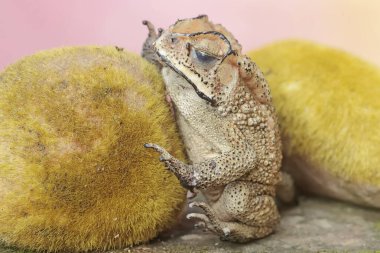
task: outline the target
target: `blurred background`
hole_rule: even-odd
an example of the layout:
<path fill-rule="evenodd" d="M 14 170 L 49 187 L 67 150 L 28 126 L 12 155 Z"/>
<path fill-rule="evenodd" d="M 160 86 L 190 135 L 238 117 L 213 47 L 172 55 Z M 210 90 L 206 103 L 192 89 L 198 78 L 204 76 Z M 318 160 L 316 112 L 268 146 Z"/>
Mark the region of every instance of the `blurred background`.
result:
<path fill-rule="evenodd" d="M 198 0 L 185 1 L 155 0 L 67 0 L 63 1 L 41 0 L 0 0 L 0 70 L 23 56 L 28 55 L 40 50 L 56 47 L 78 45 L 116 45 L 138 53 L 147 34 L 147 29 L 140 23 L 144 18 L 151 21 L 158 27 L 166 27 L 172 24 L 179 18 L 195 17 L 199 14 L 207 14 L 212 21 L 222 24 L 230 30 L 241 43 L 245 52 L 277 40 L 289 38 L 303 38 L 346 50 L 352 53 L 380 66 L 380 0 L 220 0 L 216 1 Z"/>

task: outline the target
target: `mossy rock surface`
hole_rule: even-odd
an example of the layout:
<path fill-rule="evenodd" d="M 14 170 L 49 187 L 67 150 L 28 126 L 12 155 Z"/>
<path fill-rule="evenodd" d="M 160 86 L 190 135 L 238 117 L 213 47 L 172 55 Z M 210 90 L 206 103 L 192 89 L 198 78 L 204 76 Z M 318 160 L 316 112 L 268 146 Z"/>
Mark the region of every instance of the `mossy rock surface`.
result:
<path fill-rule="evenodd" d="M 181 143 L 170 110 L 165 102 L 164 87 L 161 77 L 154 67 L 138 56 L 114 47 L 74 47 L 45 51 L 29 56 L 10 66 L 0 76 L 0 241 L 26 249 L 68 252 L 120 248 L 148 241 L 174 224 L 184 202 L 184 191 L 177 180 L 158 160 L 158 155 L 143 147 L 143 143 L 152 142 L 160 144 L 178 158 L 184 159 Z"/>
<path fill-rule="evenodd" d="M 292 173 L 299 187 L 305 191 L 369 206 L 380 207 L 380 132 L 378 128 L 380 124 L 380 69 L 364 61 L 345 52 L 305 41 L 283 41 L 265 47 L 249 54 L 263 71 L 271 87 L 275 105 L 279 115 L 281 129 L 284 142 L 284 163 L 285 169 Z"/>

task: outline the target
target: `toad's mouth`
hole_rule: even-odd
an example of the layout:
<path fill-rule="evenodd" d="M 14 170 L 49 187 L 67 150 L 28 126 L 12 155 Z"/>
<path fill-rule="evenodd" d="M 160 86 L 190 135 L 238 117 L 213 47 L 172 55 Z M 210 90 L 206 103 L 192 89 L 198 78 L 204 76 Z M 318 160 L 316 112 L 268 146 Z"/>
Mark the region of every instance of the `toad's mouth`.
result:
<path fill-rule="evenodd" d="M 194 89 L 197 95 L 201 98 L 205 100 L 210 103 L 211 106 L 215 106 L 216 105 L 216 101 L 205 94 L 199 90 L 197 86 L 181 71 L 177 68 L 168 60 L 166 56 L 162 54 L 157 50 L 156 52 L 157 54 L 163 62 L 164 63 L 179 75 L 185 79 Z"/>

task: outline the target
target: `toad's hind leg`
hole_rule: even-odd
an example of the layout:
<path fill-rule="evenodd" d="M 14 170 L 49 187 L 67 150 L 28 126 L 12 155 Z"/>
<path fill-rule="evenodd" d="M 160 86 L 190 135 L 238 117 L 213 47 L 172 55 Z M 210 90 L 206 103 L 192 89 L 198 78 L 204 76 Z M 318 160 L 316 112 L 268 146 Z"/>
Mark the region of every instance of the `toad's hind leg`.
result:
<path fill-rule="evenodd" d="M 206 216 L 211 219 L 202 219 L 206 228 L 219 235 L 222 240 L 238 242 L 244 242 L 265 237 L 273 232 L 279 220 L 279 215 L 274 198 L 274 187 L 250 182 L 237 181 L 227 185 L 220 199 L 212 207 L 206 206 L 200 206 L 205 212 Z"/>

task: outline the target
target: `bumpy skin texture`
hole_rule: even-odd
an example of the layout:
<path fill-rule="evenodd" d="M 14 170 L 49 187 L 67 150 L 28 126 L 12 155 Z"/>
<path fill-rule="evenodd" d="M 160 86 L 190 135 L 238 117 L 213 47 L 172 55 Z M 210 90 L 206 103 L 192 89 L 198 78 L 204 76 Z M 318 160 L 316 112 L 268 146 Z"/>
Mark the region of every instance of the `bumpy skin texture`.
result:
<path fill-rule="evenodd" d="M 152 148 L 161 154 L 160 160 L 164 162 L 169 170 L 176 175 L 184 187 L 192 191 L 200 189 L 209 203 L 192 202 L 189 207 L 201 207 L 206 214 L 190 213 L 187 218 L 200 220 L 199 226 L 203 226 L 220 236 L 224 240 L 243 242 L 264 237 L 273 232 L 280 218 L 275 202 L 275 188 L 280 180 L 281 146 L 277 121 L 268 86 L 261 72 L 255 63 L 241 53 L 241 46 L 225 28 L 211 23 L 205 15 L 196 18 L 180 20 L 159 36 L 151 47 L 145 47 L 154 50 L 162 63 L 162 72 L 166 85 L 167 92 L 174 106 L 177 120 L 191 164 L 185 164 L 171 155 L 163 148 L 155 144 L 146 144 L 146 147 Z"/>
<path fill-rule="evenodd" d="M 185 201 L 185 192 L 176 178 L 157 162 L 155 154 L 147 154 L 143 144 L 153 140 L 164 145 L 177 156 L 184 158 L 182 147 L 171 113 L 164 99 L 164 85 L 160 74 L 152 65 L 138 56 L 114 47 L 75 47 L 44 51 L 25 58 L 7 68 L 0 77 L 0 241 L 13 246 L 42 251 L 78 252 L 121 248 L 148 241 L 164 230 L 175 224 Z"/>

